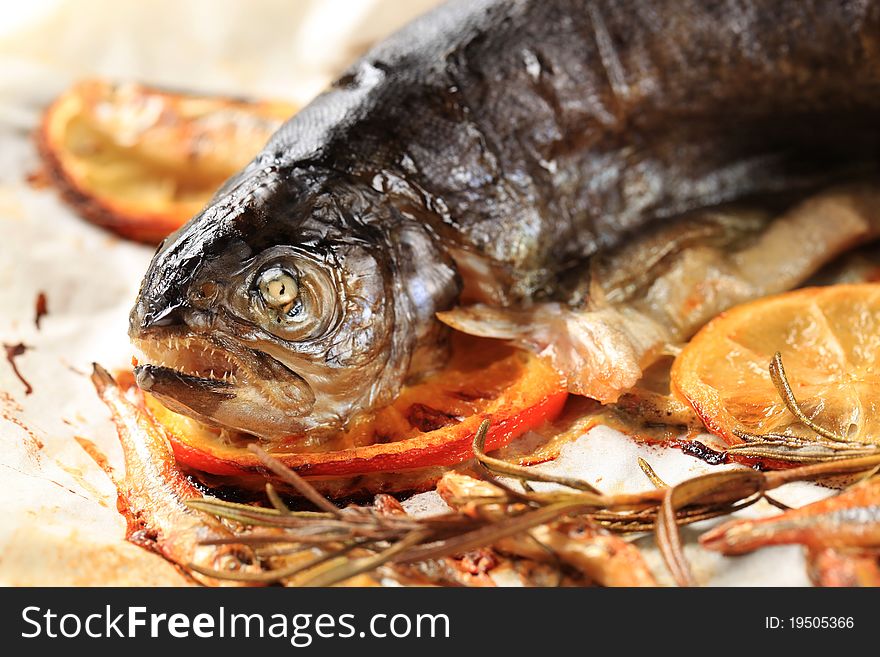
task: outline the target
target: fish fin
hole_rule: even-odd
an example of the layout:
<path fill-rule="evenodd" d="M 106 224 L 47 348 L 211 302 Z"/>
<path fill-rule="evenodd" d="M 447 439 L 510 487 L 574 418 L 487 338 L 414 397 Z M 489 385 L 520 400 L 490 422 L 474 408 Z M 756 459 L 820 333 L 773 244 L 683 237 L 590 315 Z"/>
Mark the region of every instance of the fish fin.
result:
<path fill-rule="evenodd" d="M 513 309 L 503 308 L 481 304 L 462 307 L 457 307 L 447 311 L 438 312 L 436 316 L 440 321 L 454 329 L 467 334 L 482 337 L 510 340 L 522 340 L 528 337 L 531 329 L 536 328 L 533 323 L 533 314 L 531 310 Z"/>
<path fill-rule="evenodd" d="M 480 304 L 457 308 L 437 314 L 440 320 L 454 329 L 473 335 L 506 340 L 518 346 L 532 351 L 552 365 L 565 379 L 569 392 L 593 398 L 603 403 L 614 403 L 623 392 L 633 387 L 641 376 L 645 359 L 657 346 L 667 342 L 663 328 L 637 312 L 629 314 L 611 308 L 579 310 L 557 303 L 548 302 L 535 304 L 527 308 L 507 309 Z"/>

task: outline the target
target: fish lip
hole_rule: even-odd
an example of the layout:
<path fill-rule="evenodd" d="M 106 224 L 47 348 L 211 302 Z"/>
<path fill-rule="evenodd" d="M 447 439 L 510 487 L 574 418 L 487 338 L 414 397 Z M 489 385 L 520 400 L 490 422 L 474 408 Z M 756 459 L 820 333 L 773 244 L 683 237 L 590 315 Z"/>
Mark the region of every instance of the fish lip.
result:
<path fill-rule="evenodd" d="M 137 385 L 143 391 L 150 392 L 158 380 L 175 380 L 179 384 L 194 388 L 199 388 L 217 395 L 222 398 L 230 399 L 235 397 L 235 393 L 230 391 L 235 385 L 229 381 L 221 379 L 191 375 L 169 367 L 149 364 L 135 366 L 134 372 Z"/>

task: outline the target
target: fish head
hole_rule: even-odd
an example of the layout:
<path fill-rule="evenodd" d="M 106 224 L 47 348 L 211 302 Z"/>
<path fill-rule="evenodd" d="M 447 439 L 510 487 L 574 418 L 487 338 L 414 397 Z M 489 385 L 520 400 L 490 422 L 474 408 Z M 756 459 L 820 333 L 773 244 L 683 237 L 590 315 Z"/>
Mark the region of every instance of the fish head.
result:
<path fill-rule="evenodd" d="M 422 311 L 413 309 L 416 303 L 400 280 L 400 240 L 364 221 L 376 202 L 367 193 L 341 193 L 339 184 L 328 194 L 325 184 L 305 173 L 267 169 L 227 184 L 207 209 L 162 243 L 151 262 L 130 315 L 130 338 L 145 360 L 135 368 L 137 384 L 171 409 L 211 425 L 225 427 L 270 439 L 295 436 L 316 436 L 340 429 L 356 411 L 376 406 L 398 390 L 410 367 Z"/>

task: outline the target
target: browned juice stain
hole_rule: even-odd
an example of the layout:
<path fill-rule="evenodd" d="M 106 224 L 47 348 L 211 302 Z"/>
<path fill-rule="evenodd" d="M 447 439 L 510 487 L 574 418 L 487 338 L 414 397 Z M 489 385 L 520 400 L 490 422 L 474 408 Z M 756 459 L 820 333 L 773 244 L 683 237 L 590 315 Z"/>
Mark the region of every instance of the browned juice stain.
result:
<path fill-rule="evenodd" d="M 51 177 L 48 172 L 43 168 L 39 168 L 29 173 L 28 173 L 25 179 L 30 187 L 37 190 L 46 189 L 52 186 L 52 182 Z"/>
<path fill-rule="evenodd" d="M 110 465 L 107 457 L 94 442 L 87 438 L 78 435 L 73 437 L 83 449 L 95 462 L 102 471 L 104 471 L 112 480 L 115 475 L 113 468 Z"/>
<path fill-rule="evenodd" d="M 33 387 L 24 377 L 18 368 L 16 359 L 26 353 L 30 348 L 22 343 L 12 344 L 3 343 L 6 353 L 6 358 L 12 368 L 15 375 L 22 383 L 25 387 L 25 394 L 30 395 L 33 391 Z"/>
<path fill-rule="evenodd" d="M 23 409 L 21 405 L 10 393 L 0 390 L 0 402 L 3 406 L 0 410 L 0 418 L 4 419 L 20 427 L 28 435 L 29 443 L 28 451 L 32 456 L 36 456 L 36 453 L 43 449 L 44 445 L 42 441 L 30 427 L 24 421 L 19 418 L 17 414 L 21 413 Z"/>
<path fill-rule="evenodd" d="M 35 301 L 35 308 L 34 323 L 37 330 L 41 330 L 41 321 L 48 313 L 48 309 L 47 298 L 45 292 L 41 291 L 37 295 Z"/>

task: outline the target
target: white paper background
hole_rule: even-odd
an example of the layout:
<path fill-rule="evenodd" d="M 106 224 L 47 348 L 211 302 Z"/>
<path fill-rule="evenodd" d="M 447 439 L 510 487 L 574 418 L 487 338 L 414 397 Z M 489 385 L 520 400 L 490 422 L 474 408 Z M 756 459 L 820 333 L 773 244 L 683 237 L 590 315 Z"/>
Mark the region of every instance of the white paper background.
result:
<path fill-rule="evenodd" d="M 94 360 L 112 369 L 127 366 L 130 356 L 126 335 L 127 313 L 152 250 L 121 241 L 81 221 L 49 190 L 32 189 L 25 177 L 39 167 L 31 137 L 43 107 L 69 84 L 82 77 L 105 76 L 203 91 L 307 101 L 367 45 L 433 4 L 432 0 L 302 0 L 155 0 L 148 2 L 109 0 L 44 0 L 28 3 L 0 2 L 0 341 L 6 344 L 24 343 L 30 348 L 16 363 L 35 389 L 29 396 L 4 360 L 0 362 L 0 481 L 4 500 L 0 526 L 0 583 L 7 585 L 79 585 L 182 584 L 186 581 L 163 559 L 123 542 L 124 522 L 115 509 L 115 489 L 72 437 L 79 435 L 94 440 L 118 467 L 121 456 L 113 429 L 86 376 Z M 598 428 L 568 448 L 557 462 L 543 466 L 589 479 L 607 491 L 636 491 L 650 486 L 636 464 L 639 454 L 649 460 L 663 479 L 674 483 L 710 468 L 676 451 L 641 446 L 609 429 Z M 707 554 L 690 541 L 687 548 L 699 581 L 719 585 L 807 585 L 800 547 L 781 547 L 734 559 Z M 828 494 L 815 486 L 797 485 L 780 492 L 779 499 L 799 504 Z M 35 299 L 40 290 L 47 295 L 49 312 L 38 332 L 33 323 Z M 648 537 L 639 540 L 660 580 L 670 582 Z M 429 492 L 406 502 L 411 510 L 436 509 L 437 497 Z M 772 513 L 764 503 L 746 513 Z M 685 533 L 691 539 L 698 533 L 691 527 Z"/>

